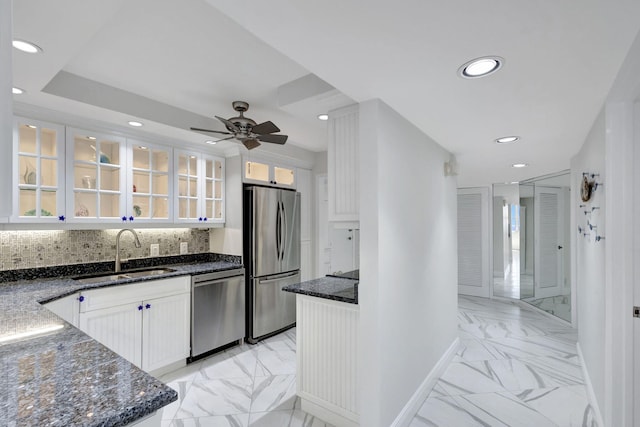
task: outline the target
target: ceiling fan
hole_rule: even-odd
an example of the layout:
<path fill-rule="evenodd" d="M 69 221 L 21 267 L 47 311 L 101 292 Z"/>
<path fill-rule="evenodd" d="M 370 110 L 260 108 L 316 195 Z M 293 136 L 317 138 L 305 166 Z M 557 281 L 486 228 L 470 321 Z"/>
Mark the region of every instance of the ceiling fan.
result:
<path fill-rule="evenodd" d="M 240 113 L 238 117 L 234 117 L 226 119 L 216 116 L 214 116 L 224 124 L 228 132 L 219 131 L 192 127 L 190 129 L 195 131 L 215 133 L 232 136 L 224 138 L 218 141 L 228 140 L 236 138 L 239 141 L 249 150 L 253 149 L 261 145 L 260 141 L 270 143 L 283 145 L 287 141 L 288 135 L 276 135 L 275 133 L 281 131 L 278 127 L 270 121 L 268 121 L 258 124 L 250 118 L 244 117 L 243 113 L 247 111 L 249 107 L 249 103 L 242 101 L 234 101 L 232 104 L 234 110 Z"/>

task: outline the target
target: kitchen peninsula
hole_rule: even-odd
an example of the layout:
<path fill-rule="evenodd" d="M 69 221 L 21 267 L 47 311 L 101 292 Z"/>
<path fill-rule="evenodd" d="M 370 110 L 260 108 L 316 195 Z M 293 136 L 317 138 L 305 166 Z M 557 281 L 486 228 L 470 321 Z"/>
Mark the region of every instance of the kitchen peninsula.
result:
<path fill-rule="evenodd" d="M 302 410 L 338 427 L 354 427 L 359 425 L 357 393 L 357 369 L 359 314 L 358 297 L 359 270 L 355 271 L 316 279 L 283 287 L 284 291 L 296 293 L 297 377 L 297 393 L 301 400 Z"/>
<path fill-rule="evenodd" d="M 132 284 L 145 281 L 189 276 L 195 274 L 233 269 L 241 266 L 240 257 L 200 254 L 131 260 L 123 270 L 161 266 L 171 266 L 171 271 L 154 277 L 127 278 L 90 284 L 73 279 L 74 276 L 110 272 L 113 268 L 113 262 L 98 263 L 4 271 L 0 272 L 0 373 L 0 425 L 105 426 L 122 426 L 129 425 L 152 426 L 160 424 L 158 410 L 177 399 L 176 392 L 51 312 L 43 304 L 84 290 Z"/>

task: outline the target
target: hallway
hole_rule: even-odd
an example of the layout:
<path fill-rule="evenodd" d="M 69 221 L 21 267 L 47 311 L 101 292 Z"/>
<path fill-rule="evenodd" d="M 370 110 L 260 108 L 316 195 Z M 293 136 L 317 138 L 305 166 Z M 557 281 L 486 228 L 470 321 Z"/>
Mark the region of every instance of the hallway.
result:
<path fill-rule="evenodd" d="M 576 350 L 577 331 L 560 322 L 514 302 L 459 296 L 459 333 L 461 348 L 409 427 L 438 426 L 477 426 L 542 427 L 597 426 L 588 400 L 580 363 Z"/>
<path fill-rule="evenodd" d="M 597 426 L 588 401 L 575 345 L 577 332 L 561 322 L 514 302 L 459 296 L 459 325 L 460 349 L 409 427 L 458 427 L 475 426 L 542 427 Z M 254 346 L 242 345 L 195 363 L 161 378 L 179 392 L 179 400 L 164 409 L 162 427 L 168 427 L 240 427 L 253 426 L 276 427 L 332 427 L 300 411 L 300 400 L 295 396 L 295 328 Z"/>

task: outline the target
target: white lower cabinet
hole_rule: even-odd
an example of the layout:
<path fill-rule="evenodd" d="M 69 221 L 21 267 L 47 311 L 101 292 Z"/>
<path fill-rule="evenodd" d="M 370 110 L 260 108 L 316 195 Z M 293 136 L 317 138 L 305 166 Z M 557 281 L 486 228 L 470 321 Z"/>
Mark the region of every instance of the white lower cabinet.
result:
<path fill-rule="evenodd" d="M 78 293 L 61 298 L 60 298 L 45 304 L 45 307 L 58 316 L 75 327 L 78 327 L 79 304 L 78 297 Z"/>
<path fill-rule="evenodd" d="M 156 371 L 160 369 L 186 360 L 190 353 L 190 276 L 179 277 L 86 291 L 82 293 L 82 301 L 80 306 L 79 325 L 81 330 L 129 361 L 147 372 Z"/>

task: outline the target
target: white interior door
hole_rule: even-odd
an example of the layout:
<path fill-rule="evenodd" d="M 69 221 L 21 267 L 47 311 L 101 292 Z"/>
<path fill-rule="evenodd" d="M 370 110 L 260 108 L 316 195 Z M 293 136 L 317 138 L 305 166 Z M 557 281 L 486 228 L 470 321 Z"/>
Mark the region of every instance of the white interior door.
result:
<path fill-rule="evenodd" d="M 458 289 L 460 294 L 487 297 L 491 296 L 490 278 L 489 245 L 489 192 L 487 188 L 458 189 Z"/>
<path fill-rule="evenodd" d="M 562 190 L 558 188 L 535 186 L 534 214 L 535 253 L 534 264 L 534 299 L 561 295 L 563 286 L 564 252 L 565 248 L 564 235 L 564 199 Z"/>

